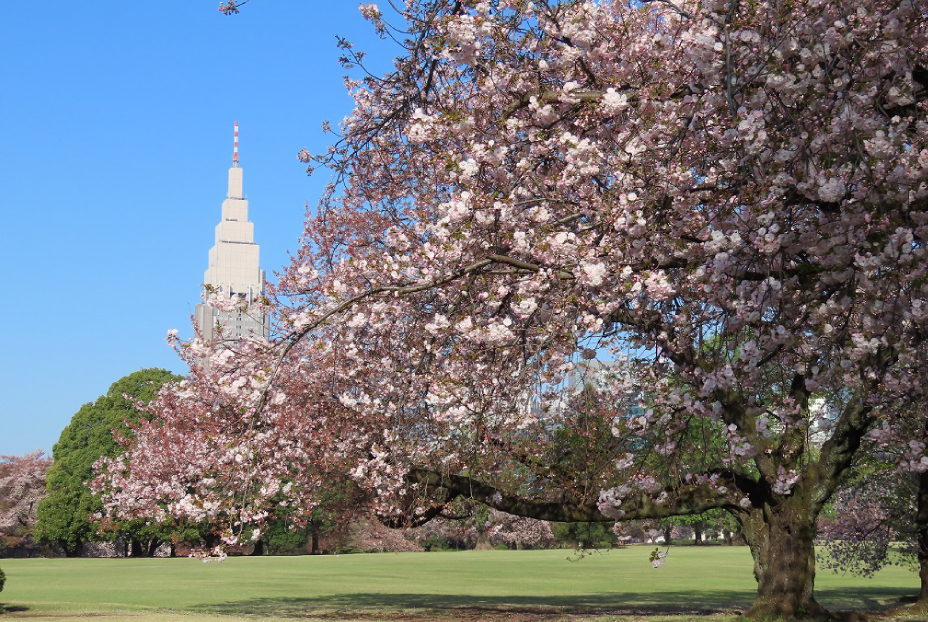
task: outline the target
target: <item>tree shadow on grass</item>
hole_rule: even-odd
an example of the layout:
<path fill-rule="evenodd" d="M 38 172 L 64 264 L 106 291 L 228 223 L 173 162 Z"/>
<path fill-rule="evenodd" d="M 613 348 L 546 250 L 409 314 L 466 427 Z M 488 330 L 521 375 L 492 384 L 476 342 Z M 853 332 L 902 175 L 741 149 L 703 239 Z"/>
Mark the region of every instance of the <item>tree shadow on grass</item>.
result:
<path fill-rule="evenodd" d="M 584 615 L 705 615 L 736 610 L 749 604 L 750 596 L 742 592 L 714 593 L 715 598 L 707 598 L 705 594 L 693 592 L 684 594 L 670 593 L 669 600 L 658 594 L 614 593 L 578 595 L 554 595 L 545 597 L 426 594 L 395 594 L 361 593 L 301 598 L 265 598 L 199 606 L 198 611 L 221 614 L 330 619 L 350 619 L 385 618 L 414 620 L 423 619 L 488 620 L 496 618 L 511 620 L 543 620 L 571 614 Z"/>
<path fill-rule="evenodd" d="M 704 616 L 715 614 L 737 614 L 750 607 L 754 594 L 747 591 L 666 591 L 661 592 L 534 596 L 503 596 L 431 594 L 396 594 L 362 593 L 305 597 L 263 598 L 201 605 L 195 609 L 199 612 L 243 616 L 308 618 L 330 620 L 396 619 L 413 621 L 438 620 L 505 620 L 532 622 L 560 619 L 570 615 L 589 616 L 603 615 L 648 617 L 681 615 Z M 859 610 L 878 611 L 897 605 L 902 598 L 912 595 L 912 589 L 856 588 L 848 589 L 822 590 L 816 594 L 820 601 L 831 610 Z"/>
<path fill-rule="evenodd" d="M 878 611 L 897 606 L 906 599 L 918 595 L 918 588 L 897 588 L 877 587 L 871 588 L 851 587 L 820 590 L 815 590 L 815 598 L 828 609 L 839 610 Z"/>

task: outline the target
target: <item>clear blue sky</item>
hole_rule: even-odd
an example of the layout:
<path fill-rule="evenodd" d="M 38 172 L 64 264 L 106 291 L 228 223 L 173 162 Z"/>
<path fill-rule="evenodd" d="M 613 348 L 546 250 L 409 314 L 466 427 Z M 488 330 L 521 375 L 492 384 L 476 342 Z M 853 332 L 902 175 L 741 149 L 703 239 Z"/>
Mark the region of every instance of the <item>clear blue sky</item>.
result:
<path fill-rule="evenodd" d="M 333 138 L 320 132 L 323 119 L 336 124 L 352 109 L 337 61 L 336 34 L 347 38 L 368 52 L 381 72 L 396 51 L 375 37 L 354 0 L 251 0 L 236 17 L 219 14 L 216 0 L 168 0 L 156 3 L 121 0 L 95 0 L 91 2 L 7 2 L 0 27 L 0 253 L 4 291 L 0 308 L 0 454 L 19 454 L 39 448 L 49 451 L 79 406 L 103 394 L 112 382 L 143 367 L 162 367 L 184 374 L 185 367 L 163 340 L 168 329 L 177 328 L 185 338 L 191 335 L 190 317 L 196 305 L 231 162 L 233 122 L 240 122 L 240 156 L 262 264 L 270 277 L 297 247 L 306 205 L 314 207 L 329 176 L 322 171 L 309 178 L 295 156 L 302 147 L 319 154 Z"/>

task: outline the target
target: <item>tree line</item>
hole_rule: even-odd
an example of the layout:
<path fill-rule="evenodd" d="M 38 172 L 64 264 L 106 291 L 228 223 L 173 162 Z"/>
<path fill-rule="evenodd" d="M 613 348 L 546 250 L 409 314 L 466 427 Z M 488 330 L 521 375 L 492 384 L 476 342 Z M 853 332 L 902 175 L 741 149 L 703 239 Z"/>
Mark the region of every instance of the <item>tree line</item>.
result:
<path fill-rule="evenodd" d="M 161 548 L 164 554 L 174 556 L 179 545 L 183 551 L 212 542 L 218 529 L 212 525 L 182 525 L 170 520 L 113 521 L 103 517 L 101 497 L 91 491 L 88 484 L 96 475 L 94 468 L 102 457 L 115 457 L 122 449 L 116 439 L 131 434 L 129 426 L 145 416 L 144 405 L 152 401 L 165 383 L 181 381 L 182 377 L 160 369 L 144 369 L 118 380 L 97 401 L 84 405 L 73 417 L 53 449 L 53 460 L 38 450 L 21 456 L 2 456 L 0 464 L 0 556 L 63 555 L 69 557 L 88 555 L 154 556 Z M 552 525 L 531 519 L 524 519 L 467 503 L 458 508 L 456 519 L 435 520 L 417 531 L 394 539 L 355 512 L 343 517 L 323 518 L 321 512 L 314 520 L 302 525 L 288 524 L 286 510 L 278 507 L 275 526 L 265 532 L 251 552 L 279 554 L 381 550 L 438 550 L 498 546 L 516 548 L 571 546 L 582 548 L 610 548 L 633 538 L 618 540 L 610 529 L 597 523 L 569 523 Z M 693 541 L 701 543 L 703 531 L 725 529 L 719 517 L 701 516 L 679 522 L 690 525 Z M 669 545 L 674 527 L 669 523 L 658 530 L 651 529 L 652 538 L 659 530 Z M 634 530 L 634 542 L 647 540 L 644 526 Z M 89 544 L 110 543 L 103 551 L 86 550 Z M 675 533 L 679 541 L 685 532 L 678 527 Z"/>

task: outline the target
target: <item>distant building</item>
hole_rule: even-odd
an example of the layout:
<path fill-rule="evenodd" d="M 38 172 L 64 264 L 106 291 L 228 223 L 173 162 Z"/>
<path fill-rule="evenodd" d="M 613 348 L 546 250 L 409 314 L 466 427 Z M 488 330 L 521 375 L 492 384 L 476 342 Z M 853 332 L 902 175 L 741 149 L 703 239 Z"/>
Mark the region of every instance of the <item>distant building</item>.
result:
<path fill-rule="evenodd" d="M 238 144 L 238 124 L 235 123 L 232 167 L 229 169 L 227 197 L 222 204 L 222 217 L 215 229 L 215 243 L 209 252 L 209 263 L 204 275 L 204 289 L 249 304 L 265 295 L 265 272 L 259 266 L 259 247 L 254 240 L 254 224 L 248 220 L 248 202 L 243 192 L 243 170 L 239 167 Z M 205 340 L 236 341 L 246 337 L 269 338 L 269 319 L 267 315 L 242 310 L 241 305 L 236 311 L 224 311 L 204 303 L 196 306 L 195 317 L 200 336 Z"/>

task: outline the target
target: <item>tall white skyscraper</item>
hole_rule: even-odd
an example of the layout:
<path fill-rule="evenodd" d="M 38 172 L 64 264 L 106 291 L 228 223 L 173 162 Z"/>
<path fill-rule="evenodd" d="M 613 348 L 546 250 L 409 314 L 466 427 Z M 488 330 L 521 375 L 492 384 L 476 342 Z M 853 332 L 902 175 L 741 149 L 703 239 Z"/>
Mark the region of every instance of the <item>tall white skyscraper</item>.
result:
<path fill-rule="evenodd" d="M 238 143 L 238 122 L 234 128 L 234 142 L 232 166 L 229 170 L 227 196 L 222 205 L 222 219 L 215 229 L 215 243 L 209 252 L 209 263 L 204 275 L 204 288 L 249 303 L 265 295 L 265 272 L 259 266 L 259 247 L 254 240 L 254 224 L 248 221 L 248 201 L 243 194 L 243 170 L 239 166 Z M 247 311 L 223 311 L 207 304 L 200 304 L 196 306 L 195 317 L 201 337 L 208 341 L 219 339 L 223 341 L 234 341 L 250 336 L 269 338 L 269 316 Z"/>

